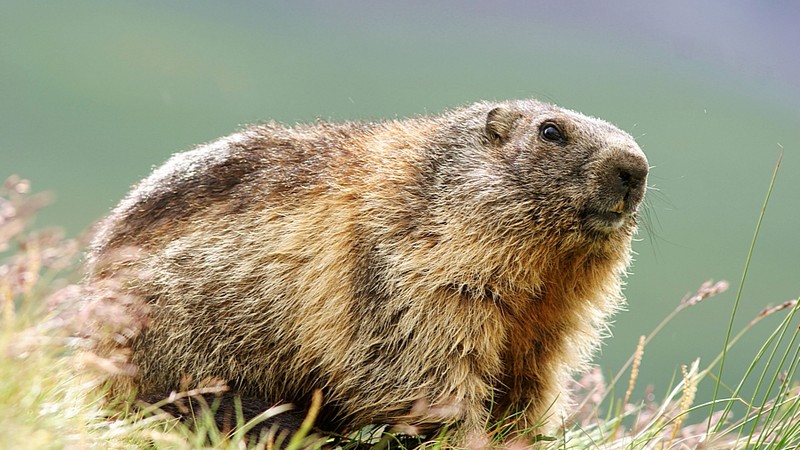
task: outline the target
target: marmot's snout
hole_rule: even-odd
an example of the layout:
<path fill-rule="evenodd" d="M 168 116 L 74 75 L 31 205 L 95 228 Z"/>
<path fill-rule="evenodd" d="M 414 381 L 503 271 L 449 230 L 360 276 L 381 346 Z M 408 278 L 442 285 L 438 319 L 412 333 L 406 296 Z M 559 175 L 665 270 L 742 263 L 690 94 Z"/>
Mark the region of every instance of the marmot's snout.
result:
<path fill-rule="evenodd" d="M 634 211 L 638 206 L 644 196 L 646 185 L 646 181 L 649 169 L 647 160 L 638 148 L 632 151 L 628 150 L 620 151 L 618 156 L 615 157 L 615 163 L 610 169 L 609 177 L 614 190 L 619 199 L 612 211 L 623 213 L 629 213 Z"/>
<path fill-rule="evenodd" d="M 595 199 L 588 212 L 588 223 L 594 228 L 607 231 L 617 229 L 627 222 L 633 216 L 644 197 L 647 177 L 649 170 L 648 162 L 642 151 L 637 147 L 631 148 L 620 148 L 610 151 L 597 166 L 596 178 L 597 182 Z"/>

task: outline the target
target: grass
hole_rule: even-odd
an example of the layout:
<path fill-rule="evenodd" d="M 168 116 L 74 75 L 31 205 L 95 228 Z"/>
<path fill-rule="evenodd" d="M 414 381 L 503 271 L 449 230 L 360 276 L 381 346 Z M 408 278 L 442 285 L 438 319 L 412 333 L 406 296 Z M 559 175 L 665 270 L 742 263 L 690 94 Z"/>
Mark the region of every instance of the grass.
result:
<path fill-rule="evenodd" d="M 75 306 L 81 299 L 79 260 L 82 241 L 67 239 L 55 231 L 31 231 L 29 225 L 36 212 L 48 202 L 45 196 L 31 194 L 28 182 L 12 176 L 0 188 L 0 324 L 0 448 L 134 448 L 179 449 L 213 448 L 234 449 L 273 447 L 271 439 L 245 440 L 245 430 L 278 411 L 270 410 L 231 433 L 218 431 L 208 411 L 200 411 L 196 430 L 159 413 L 160 403 L 133 413 L 109 402 L 102 394 L 102 375 L 125 367 L 83 351 L 89 344 L 86 329 L 103 317 L 83 312 Z M 533 440 L 537 449 L 800 449 L 800 387 L 797 382 L 800 354 L 797 299 L 766 308 L 736 333 L 733 326 L 752 251 L 770 197 L 767 193 L 732 310 L 723 350 L 705 367 L 697 359 L 680 367 L 672 386 L 658 386 L 666 395 L 656 399 L 650 389 L 637 399 L 638 374 L 650 343 L 677 315 L 728 289 L 726 281 L 704 283 L 694 295 L 687 295 L 651 333 L 640 338 L 629 360 L 608 383 L 597 367 L 573 381 L 576 403 L 575 413 L 555 436 L 537 436 L 526 441 L 508 441 L 503 425 L 488 426 L 485 434 L 470 436 L 466 443 L 469 448 L 527 448 Z M 313 406 L 300 433 L 282 442 L 289 449 L 329 447 L 394 449 L 418 446 L 431 449 L 449 448 L 447 432 L 426 441 L 386 432 L 382 428 L 362 430 L 355 440 L 313 435 L 312 423 L 317 410 Z M 783 316 L 756 354 L 741 380 L 730 386 L 723 381 L 726 357 L 744 335 L 770 316 Z M 706 378 L 713 380 L 713 396 L 710 402 L 695 404 L 699 383 Z M 779 168 L 776 164 L 770 191 Z"/>

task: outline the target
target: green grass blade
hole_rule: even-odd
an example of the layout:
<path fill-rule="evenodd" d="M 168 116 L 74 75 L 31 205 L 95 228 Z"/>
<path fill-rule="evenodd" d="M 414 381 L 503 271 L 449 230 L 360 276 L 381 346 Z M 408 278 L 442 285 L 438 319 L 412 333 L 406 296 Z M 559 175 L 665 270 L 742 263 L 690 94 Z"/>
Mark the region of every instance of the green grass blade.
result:
<path fill-rule="evenodd" d="M 783 149 L 782 147 L 777 162 L 774 168 L 767 193 L 760 212 L 752 240 L 747 255 L 741 279 L 738 287 L 730 320 L 728 325 L 718 372 L 713 397 L 712 404 L 716 403 L 719 393 L 719 387 L 724 369 L 728 347 L 736 315 L 740 301 L 754 249 L 763 220 L 774 186 L 783 156 Z M 713 406 L 709 411 L 707 422 L 707 435 L 711 432 L 711 427 L 714 410 Z M 720 426 L 724 421 L 726 413 L 723 416 L 714 428 L 714 432 L 718 431 Z"/>
<path fill-rule="evenodd" d="M 798 330 L 795 330 L 788 348 L 785 353 L 768 386 L 767 392 L 765 394 L 762 402 L 756 415 L 756 420 L 751 427 L 747 442 L 748 446 L 756 431 L 756 425 L 763 415 L 764 411 L 767 406 L 772 388 L 777 380 L 781 368 L 785 363 L 788 356 L 791 352 L 792 346 L 798 336 Z M 764 428 L 769 427 L 770 419 L 774 417 L 775 408 L 773 407 L 770 411 L 764 424 Z M 758 386 L 757 385 L 756 394 L 760 385 L 760 381 Z M 775 398 L 780 400 L 780 394 Z M 754 399 L 756 395 L 754 393 Z"/>
<path fill-rule="evenodd" d="M 758 394 L 770 368 L 780 345 L 784 338 L 791 324 L 797 309 L 795 306 L 786 316 L 778 327 L 773 332 L 762 346 L 735 391 L 733 397 L 737 397 L 741 389 L 757 363 L 759 362 L 769 346 L 773 346 L 772 350 L 763 370 L 759 378 L 749 405 L 750 409 L 755 406 Z M 784 353 L 779 366 L 775 370 L 773 377 L 769 384 L 762 403 L 756 416 L 756 420 L 753 424 L 748 438 L 748 442 L 755 431 L 758 419 L 760 418 L 765 405 L 777 378 L 780 369 L 785 364 L 787 356 L 790 351 L 797 337 L 797 332 L 795 332 L 788 345 L 788 350 Z M 730 404 L 728 404 L 723 415 L 727 415 L 730 410 Z M 741 427 L 740 433 L 744 430 Z"/>

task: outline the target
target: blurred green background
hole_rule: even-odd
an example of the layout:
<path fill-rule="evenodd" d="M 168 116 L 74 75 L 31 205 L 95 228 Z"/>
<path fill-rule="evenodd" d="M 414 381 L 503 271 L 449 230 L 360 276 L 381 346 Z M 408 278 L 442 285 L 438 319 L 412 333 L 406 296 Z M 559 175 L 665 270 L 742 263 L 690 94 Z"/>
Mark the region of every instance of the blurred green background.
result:
<path fill-rule="evenodd" d="M 797 197 L 800 192 L 800 54 L 800 8 L 791 2 L 632 2 L 419 1 L 385 4 L 367 1 L 229 2 L 127 2 L 78 0 L 69 2 L 5 1 L 0 4 L 0 178 L 15 173 L 32 180 L 34 190 L 55 192 L 57 200 L 39 219 L 38 225 L 59 225 L 75 236 L 108 212 L 134 183 L 173 153 L 230 133 L 245 124 L 270 119 L 286 122 L 354 119 L 373 120 L 431 113 L 477 100 L 534 97 L 609 120 L 634 134 L 653 166 L 649 199 L 649 229 L 640 233 L 633 274 L 628 281 L 629 310 L 620 314 L 598 360 L 607 375 L 617 370 L 634 349 L 639 335 L 648 333 L 687 294 L 709 278 L 731 280 L 731 291 L 684 312 L 646 349 L 640 384 L 655 383 L 661 395 L 677 367 L 698 357 L 707 363 L 721 348 L 744 261 L 780 145 L 787 151 L 752 263 L 735 329 L 739 329 L 768 304 L 775 304 L 800 295 L 800 210 Z M 777 320 L 771 317 L 732 352 L 725 379 L 734 385 Z"/>

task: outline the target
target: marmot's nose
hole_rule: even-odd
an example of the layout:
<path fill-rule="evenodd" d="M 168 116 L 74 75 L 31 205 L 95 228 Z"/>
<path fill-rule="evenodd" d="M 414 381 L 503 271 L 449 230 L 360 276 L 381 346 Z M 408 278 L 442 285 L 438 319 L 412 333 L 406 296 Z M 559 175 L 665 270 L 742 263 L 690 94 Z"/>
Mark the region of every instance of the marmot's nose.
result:
<path fill-rule="evenodd" d="M 644 194 L 649 167 L 647 160 L 640 151 L 625 150 L 620 152 L 616 159 L 616 163 L 612 170 L 616 175 L 615 181 L 617 190 L 623 195 L 627 208 L 635 208 L 642 199 Z"/>

